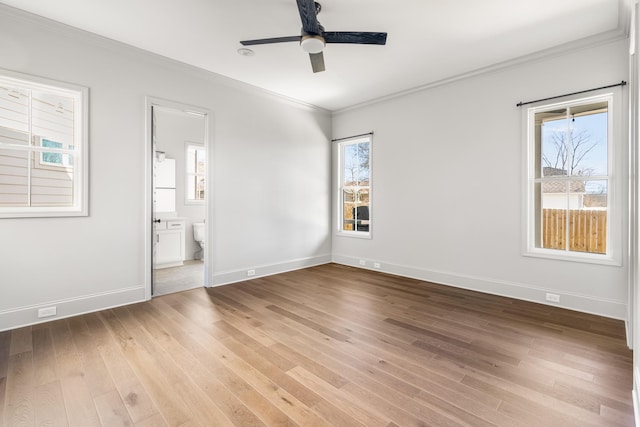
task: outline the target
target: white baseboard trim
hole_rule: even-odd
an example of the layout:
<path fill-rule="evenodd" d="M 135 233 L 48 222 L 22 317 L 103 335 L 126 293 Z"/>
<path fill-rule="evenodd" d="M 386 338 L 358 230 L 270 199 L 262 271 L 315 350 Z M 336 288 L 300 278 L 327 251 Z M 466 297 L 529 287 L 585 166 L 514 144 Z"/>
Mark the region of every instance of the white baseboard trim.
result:
<path fill-rule="evenodd" d="M 488 278 L 470 276 L 388 263 L 383 261 L 366 259 L 334 254 L 332 259 L 335 263 L 387 273 L 450 286 L 538 303 L 622 320 L 626 320 L 627 312 L 627 304 L 623 301 L 610 300 L 572 293 L 560 292 L 556 289 L 550 289 L 518 283 L 509 282 Z M 561 295 L 561 303 L 549 303 L 545 298 L 547 292 Z M 381 268 L 373 268 L 374 263 L 379 263 Z M 365 266 L 360 265 L 360 260 L 365 260 Z"/>
<path fill-rule="evenodd" d="M 81 297 L 52 301 L 40 304 L 22 307 L 14 309 L 0 311 L 0 331 L 3 331 L 50 321 L 74 316 L 111 308 L 140 302 L 145 300 L 145 286 L 122 289 L 115 291 L 86 295 Z M 56 315 L 42 318 L 38 318 L 38 310 L 44 308 L 49 308 L 56 307 Z"/>
<path fill-rule="evenodd" d="M 249 266 L 245 268 L 214 273 L 211 282 L 213 287 L 225 285 L 286 272 L 316 266 L 332 262 L 330 254 L 292 260 L 271 264 L 267 264 L 255 266 Z M 254 270 L 255 274 L 251 276 L 246 275 L 248 270 Z"/>

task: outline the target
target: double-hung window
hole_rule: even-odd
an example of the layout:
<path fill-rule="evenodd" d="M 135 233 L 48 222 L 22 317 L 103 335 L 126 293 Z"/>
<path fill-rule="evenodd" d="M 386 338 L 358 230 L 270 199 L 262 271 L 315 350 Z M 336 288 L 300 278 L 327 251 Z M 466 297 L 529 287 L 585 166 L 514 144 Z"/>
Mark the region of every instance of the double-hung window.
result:
<path fill-rule="evenodd" d="M 371 229 L 371 135 L 366 136 L 339 142 L 339 187 L 338 191 L 339 205 L 339 234 L 360 237 L 370 237 Z"/>
<path fill-rule="evenodd" d="M 526 255 L 590 262 L 615 264 L 619 263 L 621 246 L 619 224 L 621 215 L 618 195 L 620 191 L 620 171 L 615 159 L 620 144 L 614 112 L 614 97 L 611 93 L 564 102 L 532 107 L 527 110 L 526 191 Z"/>
<path fill-rule="evenodd" d="M 203 144 L 188 142 L 185 144 L 186 150 L 186 187 L 185 191 L 187 204 L 199 204 L 204 202 L 205 198 L 205 149 Z"/>
<path fill-rule="evenodd" d="M 72 216 L 87 215 L 87 89 L 80 87 L 16 73 L 0 70 L 0 217 L 27 217 Z"/>

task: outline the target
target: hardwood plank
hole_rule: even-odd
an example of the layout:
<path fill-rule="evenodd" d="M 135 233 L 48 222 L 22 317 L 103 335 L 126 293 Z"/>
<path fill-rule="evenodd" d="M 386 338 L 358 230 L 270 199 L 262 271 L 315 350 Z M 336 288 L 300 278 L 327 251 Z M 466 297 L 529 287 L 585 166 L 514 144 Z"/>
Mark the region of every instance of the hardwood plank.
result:
<path fill-rule="evenodd" d="M 136 427 L 159 427 L 168 426 L 165 419 L 159 414 L 155 414 L 145 419 L 140 421 L 135 424 Z"/>
<path fill-rule="evenodd" d="M 9 359 L 5 397 L 4 425 L 11 426 L 29 426 L 34 424 L 35 418 L 34 403 L 32 354 L 31 351 L 26 351 L 12 354 Z M 23 341 L 21 336 L 20 340 L 12 341 L 21 346 Z"/>
<path fill-rule="evenodd" d="M 65 408 L 61 385 L 59 379 L 50 383 L 37 385 L 34 390 L 35 412 L 35 425 L 40 426 L 67 426 L 69 423 Z"/>
<path fill-rule="evenodd" d="M 111 391 L 95 397 L 94 400 L 101 422 L 103 426 L 132 426 L 133 423 L 124 404 L 116 390 Z"/>
<path fill-rule="evenodd" d="M 45 385 L 57 380 L 58 376 L 56 365 L 55 351 L 53 345 L 50 328 L 46 327 L 34 328 L 32 334 L 33 357 L 34 371 L 34 386 Z"/>
<path fill-rule="evenodd" d="M 31 351 L 33 350 L 32 341 L 32 327 L 24 327 L 12 331 L 11 336 L 10 351 L 10 355 L 14 355 L 20 353 Z"/>
<path fill-rule="evenodd" d="M 66 320 L 51 322 L 51 334 L 56 357 L 56 369 L 60 382 L 68 420 L 70 425 L 95 426 L 101 425 L 89 388 L 84 380 L 85 375 L 80 358 L 76 349 Z"/>
<path fill-rule="evenodd" d="M 93 397 L 105 395 L 116 389 L 108 370 L 105 365 L 101 357 L 90 333 L 83 317 L 68 319 L 73 341 L 85 374 L 84 379 L 90 392 Z"/>

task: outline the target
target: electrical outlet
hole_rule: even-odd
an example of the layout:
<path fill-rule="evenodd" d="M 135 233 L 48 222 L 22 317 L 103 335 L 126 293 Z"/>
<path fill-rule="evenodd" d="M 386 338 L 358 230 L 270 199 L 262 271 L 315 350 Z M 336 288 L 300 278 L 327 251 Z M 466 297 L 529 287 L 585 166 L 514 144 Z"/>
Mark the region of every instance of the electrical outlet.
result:
<path fill-rule="evenodd" d="M 57 309 L 54 305 L 53 307 L 48 307 L 39 309 L 38 312 L 38 318 L 40 318 L 54 316 L 57 314 Z"/>
<path fill-rule="evenodd" d="M 374 262 L 373 267 L 377 269 L 381 268 L 381 264 L 377 262 Z"/>
<path fill-rule="evenodd" d="M 256 273 L 254 269 L 249 269 L 251 270 L 247 270 L 247 276 L 250 277 L 255 275 Z"/>
<path fill-rule="evenodd" d="M 551 293 L 546 293 L 546 299 L 547 301 L 556 302 L 560 302 L 560 295 Z"/>
<path fill-rule="evenodd" d="M 364 266 L 366 265 L 366 261 L 364 260 L 359 260 L 359 264 L 360 266 Z"/>

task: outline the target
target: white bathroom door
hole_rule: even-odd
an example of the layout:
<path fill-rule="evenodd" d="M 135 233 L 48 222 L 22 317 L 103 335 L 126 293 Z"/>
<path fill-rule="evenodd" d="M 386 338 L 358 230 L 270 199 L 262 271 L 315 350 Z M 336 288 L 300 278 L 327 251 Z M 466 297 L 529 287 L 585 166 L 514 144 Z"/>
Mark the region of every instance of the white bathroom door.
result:
<path fill-rule="evenodd" d="M 152 193 L 152 230 L 151 234 L 152 238 L 151 246 L 152 250 L 151 271 L 151 295 L 155 295 L 156 271 L 157 245 L 159 236 L 156 230 L 161 221 L 157 217 L 158 206 L 157 205 L 157 197 L 158 197 L 156 188 L 157 168 L 158 159 L 156 154 L 157 150 L 157 120 L 155 108 L 152 104 L 151 109 L 151 122 L 152 166 L 152 175 L 151 179 Z"/>

